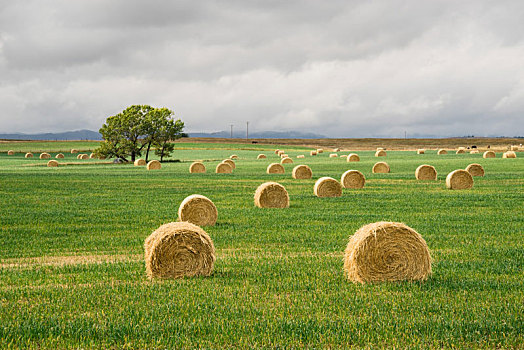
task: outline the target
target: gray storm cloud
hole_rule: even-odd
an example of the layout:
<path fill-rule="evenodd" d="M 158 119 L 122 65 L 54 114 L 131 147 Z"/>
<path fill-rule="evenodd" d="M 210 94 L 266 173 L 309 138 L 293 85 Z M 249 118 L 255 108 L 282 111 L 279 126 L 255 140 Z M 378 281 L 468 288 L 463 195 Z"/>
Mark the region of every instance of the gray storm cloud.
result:
<path fill-rule="evenodd" d="M 231 1 L 213 2 L 175 1 L 30 1 L 0 1 L 0 132 L 44 132 L 99 128 L 105 119 L 132 104 L 147 104 L 170 107 L 185 122 L 188 131 L 225 131 L 231 123 L 242 125 L 249 120 L 251 130 L 292 130 L 318 133 L 333 137 L 403 136 L 405 131 L 412 135 L 460 136 L 465 135 L 524 135 L 524 4 L 520 1 L 329 1 Z"/>

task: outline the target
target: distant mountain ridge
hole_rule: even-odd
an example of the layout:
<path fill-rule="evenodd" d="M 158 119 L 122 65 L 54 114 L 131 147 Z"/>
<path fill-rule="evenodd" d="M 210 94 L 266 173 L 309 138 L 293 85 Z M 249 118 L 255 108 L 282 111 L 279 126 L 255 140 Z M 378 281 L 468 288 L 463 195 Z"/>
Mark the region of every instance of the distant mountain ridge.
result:
<path fill-rule="evenodd" d="M 50 133 L 30 134 L 18 133 L 4 134 L 0 134 L 0 139 L 15 140 L 49 140 L 53 141 L 76 140 L 102 140 L 102 137 L 100 133 L 93 131 L 84 129 L 84 130 L 71 131 L 59 133 Z"/>

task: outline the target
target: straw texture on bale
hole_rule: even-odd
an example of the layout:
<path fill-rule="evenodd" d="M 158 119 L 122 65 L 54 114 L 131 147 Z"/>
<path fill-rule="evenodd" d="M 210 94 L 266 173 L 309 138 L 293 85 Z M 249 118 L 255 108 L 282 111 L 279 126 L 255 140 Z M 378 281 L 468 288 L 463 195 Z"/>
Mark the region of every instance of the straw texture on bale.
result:
<path fill-rule="evenodd" d="M 84 160 L 89 159 L 89 156 L 86 154 L 82 154 L 80 159 Z"/>
<path fill-rule="evenodd" d="M 25 158 L 32 158 L 33 156 L 34 155 L 30 152 L 29 152 L 25 154 Z"/>
<path fill-rule="evenodd" d="M 283 166 L 281 164 L 277 163 L 271 163 L 267 168 L 266 172 L 269 174 L 284 174 L 285 170 Z"/>
<path fill-rule="evenodd" d="M 447 175 L 446 180 L 446 187 L 449 189 L 456 190 L 469 189 L 473 187 L 473 179 L 471 175 L 468 171 L 461 169 L 453 171 Z"/>
<path fill-rule="evenodd" d="M 212 272 L 215 260 L 216 260 L 215 249 L 212 240 L 202 228 L 188 222 L 172 222 L 161 226 L 146 239 L 144 245 L 145 253 L 146 271 L 148 278 L 177 278 L 199 276 L 209 276 Z"/>
<path fill-rule="evenodd" d="M 90 153 L 89 158 L 91 159 L 95 159 L 96 158 L 96 154 L 94 153 Z"/>
<path fill-rule="evenodd" d="M 216 173 L 232 173 L 232 167 L 227 163 L 223 162 L 219 164 L 218 164 L 216 168 Z"/>
<path fill-rule="evenodd" d="M 390 168 L 389 165 L 385 162 L 377 162 L 373 167 L 372 169 L 372 173 L 388 173 L 390 172 Z"/>
<path fill-rule="evenodd" d="M 437 153 L 437 155 L 444 155 L 448 153 L 445 149 L 439 149 Z"/>
<path fill-rule="evenodd" d="M 229 165 L 230 166 L 232 170 L 236 169 L 236 165 L 234 161 L 230 159 L 226 159 L 221 162 L 224 163 L 225 163 Z"/>
<path fill-rule="evenodd" d="M 161 169 L 161 163 L 157 160 L 152 160 L 148 162 L 146 167 L 148 171 L 149 170 L 157 170 Z"/>
<path fill-rule="evenodd" d="M 328 156 L 331 158 L 338 157 L 338 155 L 334 153 L 333 153 Z"/>
<path fill-rule="evenodd" d="M 318 149 L 316 150 L 317 154 L 323 153 L 323 149 Z"/>
<path fill-rule="evenodd" d="M 375 157 L 379 157 L 384 156 L 385 158 L 386 154 L 386 151 L 382 150 L 377 150 L 375 154 Z"/>
<path fill-rule="evenodd" d="M 70 153 L 71 151 L 71 155 L 72 154 L 78 153 L 78 150 L 74 149 L 71 149 Z"/>
<path fill-rule="evenodd" d="M 204 164 L 200 162 L 194 162 L 190 165 L 189 172 L 192 173 L 204 173 L 206 172 L 206 168 Z"/>
<path fill-rule="evenodd" d="M 495 158 L 496 156 L 495 152 L 491 151 L 485 151 L 483 154 L 483 158 Z"/>
<path fill-rule="evenodd" d="M 463 149 L 458 149 L 456 152 L 456 154 L 464 154 L 465 152 L 465 150 Z"/>
<path fill-rule="evenodd" d="M 298 159 L 305 158 L 305 156 L 303 155 L 297 155 L 296 159 L 297 158 Z"/>
<path fill-rule="evenodd" d="M 49 160 L 47 164 L 47 167 L 58 167 L 59 163 L 55 160 Z"/>
<path fill-rule="evenodd" d="M 44 152 L 39 155 L 39 159 L 47 159 L 51 158 L 51 155 L 48 153 Z"/>
<path fill-rule="evenodd" d="M 289 207 L 289 197 L 288 193 L 284 187 L 278 183 L 274 182 L 267 182 L 260 185 L 257 189 L 254 196 L 254 203 L 257 207 L 264 208 L 285 208 Z"/>
<path fill-rule="evenodd" d="M 515 145 L 512 145 L 510 148 L 511 151 L 517 151 L 519 150 L 519 146 Z"/>
<path fill-rule="evenodd" d="M 257 157 L 257 159 L 266 159 L 267 158 L 265 154 L 259 154 Z"/>
<path fill-rule="evenodd" d="M 146 165 L 146 161 L 143 159 L 139 158 L 140 159 L 136 159 L 134 162 L 134 166 L 144 166 Z"/>
<path fill-rule="evenodd" d="M 317 154 L 317 152 L 315 151 L 310 151 L 310 156 L 316 156 Z"/>
<path fill-rule="evenodd" d="M 285 159 L 284 157 L 281 161 L 281 164 L 292 164 L 293 162 L 293 160 L 291 158 L 287 157 Z"/>
<path fill-rule="evenodd" d="M 357 154 L 353 153 L 352 153 L 347 156 L 347 162 L 356 162 L 360 161 L 360 158 Z"/>
<path fill-rule="evenodd" d="M 58 159 L 63 159 L 64 157 L 65 156 L 61 153 L 59 153 L 54 157 Z"/>
<path fill-rule="evenodd" d="M 78 154 L 77 157 L 77 159 L 81 159 L 82 154 Z"/>
<path fill-rule="evenodd" d="M 471 174 L 471 176 L 480 176 L 480 177 L 484 176 L 485 173 L 483 167 L 479 164 L 474 163 L 468 165 L 465 170 Z"/>
<path fill-rule="evenodd" d="M 232 155 L 231 154 L 230 159 L 238 159 L 238 156 L 236 155 Z"/>
<path fill-rule="evenodd" d="M 8 150 L 7 155 L 9 155 L 10 156 L 15 154 L 16 153 L 12 150 Z"/>
<path fill-rule="evenodd" d="M 336 180 L 330 177 L 321 177 L 315 182 L 314 189 L 314 194 L 318 197 L 340 197 L 342 194 L 342 185 Z"/>
<path fill-rule="evenodd" d="M 312 171 L 310 167 L 306 165 L 298 165 L 293 168 L 292 173 L 292 177 L 295 179 L 311 179 L 312 177 Z"/>
<path fill-rule="evenodd" d="M 421 165 L 416 169 L 415 174 L 415 176 L 417 180 L 437 180 L 437 174 L 436 170 L 433 166 L 424 164 L 425 165 Z"/>
<path fill-rule="evenodd" d="M 505 153 L 504 151 L 502 158 L 516 158 L 516 153 L 513 151 L 506 151 Z"/>
<path fill-rule="evenodd" d="M 344 172 L 341 177 L 341 183 L 344 188 L 356 189 L 360 189 L 364 187 L 365 183 L 365 177 L 360 171 L 356 170 L 349 170 L 345 172 Z"/>
<path fill-rule="evenodd" d="M 418 149 L 417 152 L 417 154 L 425 154 L 425 150 L 423 149 Z"/>
<path fill-rule="evenodd" d="M 404 281 L 425 280 L 431 275 L 431 257 L 428 246 L 422 236 L 411 228 L 404 224 L 395 222 L 377 222 L 362 226 L 350 239 L 344 254 L 344 267 L 345 275 L 350 281 L 358 283 L 369 283 L 391 281 Z"/>
<path fill-rule="evenodd" d="M 179 220 L 189 222 L 199 226 L 212 226 L 216 223 L 218 215 L 217 209 L 213 202 L 208 197 L 196 194 L 186 197 L 180 205 L 178 211 Z"/>

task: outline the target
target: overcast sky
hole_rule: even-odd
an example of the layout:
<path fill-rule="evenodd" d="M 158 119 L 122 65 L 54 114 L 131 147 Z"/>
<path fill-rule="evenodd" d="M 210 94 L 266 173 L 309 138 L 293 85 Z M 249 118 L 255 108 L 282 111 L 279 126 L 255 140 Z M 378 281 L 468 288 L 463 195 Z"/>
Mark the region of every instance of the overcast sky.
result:
<path fill-rule="evenodd" d="M 488 135 L 524 136 L 524 1 L 434 0 L 322 1 L 318 0 L 228 1 L 43 0 L 25 1 L 0 0 L 0 132 L 53 132 L 83 129 L 98 130 L 106 118 L 135 103 L 171 108 L 191 132 L 229 130 L 229 124 L 244 130 L 246 121 L 250 122 L 250 131 L 289 130 L 320 133 L 331 137 L 362 137 L 428 134 L 439 136 Z"/>

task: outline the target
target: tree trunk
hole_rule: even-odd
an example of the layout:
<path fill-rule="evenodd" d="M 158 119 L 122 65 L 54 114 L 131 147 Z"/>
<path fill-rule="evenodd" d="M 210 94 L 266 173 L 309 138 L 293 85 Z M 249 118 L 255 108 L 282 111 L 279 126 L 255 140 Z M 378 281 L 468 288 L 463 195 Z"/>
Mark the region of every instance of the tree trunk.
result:
<path fill-rule="evenodd" d="M 145 158 L 146 163 L 148 162 L 148 158 L 151 145 L 151 140 L 148 144 L 147 150 L 146 153 L 146 160 Z"/>
<path fill-rule="evenodd" d="M 131 156 L 132 163 L 133 162 L 135 161 L 135 151 L 132 151 Z"/>
<path fill-rule="evenodd" d="M 162 146 L 161 152 L 161 156 L 160 160 L 162 163 L 163 159 L 165 146 L 165 142 Z"/>

